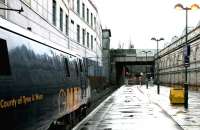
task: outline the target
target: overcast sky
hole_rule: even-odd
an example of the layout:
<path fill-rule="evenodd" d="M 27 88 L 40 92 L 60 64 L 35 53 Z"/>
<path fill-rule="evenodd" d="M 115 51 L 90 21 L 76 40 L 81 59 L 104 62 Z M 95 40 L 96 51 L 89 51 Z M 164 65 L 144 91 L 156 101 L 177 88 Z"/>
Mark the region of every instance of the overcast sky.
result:
<path fill-rule="evenodd" d="M 131 40 L 135 47 L 135 48 L 139 49 L 143 48 L 156 49 L 156 42 L 150 40 L 152 36 L 158 38 L 162 37 L 166 40 L 160 42 L 159 47 L 162 48 L 166 43 L 170 43 L 173 36 L 178 36 L 182 35 L 185 25 L 185 11 L 179 11 L 174 9 L 174 6 L 178 3 L 182 3 L 185 7 L 186 5 L 190 6 L 193 2 L 194 3 L 200 4 L 200 0 L 93 0 L 95 3 L 98 9 L 103 29 L 104 28 L 112 29 L 111 30 L 112 35 L 111 40 L 111 48 L 118 48 L 118 43 L 125 43 L 125 48 L 127 48 Z M 194 27 L 197 25 L 200 20 L 200 10 L 193 11 L 189 11 L 188 22 L 189 26 Z"/>

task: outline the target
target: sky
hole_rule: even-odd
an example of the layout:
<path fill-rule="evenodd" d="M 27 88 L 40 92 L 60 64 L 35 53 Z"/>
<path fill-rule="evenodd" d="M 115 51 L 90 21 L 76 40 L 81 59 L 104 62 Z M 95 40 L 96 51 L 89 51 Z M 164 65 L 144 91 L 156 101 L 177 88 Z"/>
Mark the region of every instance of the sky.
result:
<path fill-rule="evenodd" d="M 111 48 L 118 48 L 120 44 L 124 44 L 124 48 L 128 48 L 130 41 L 134 44 L 134 48 L 139 49 L 156 49 L 157 43 L 151 40 L 152 37 L 159 38 L 163 37 L 165 40 L 159 42 L 159 49 L 163 48 L 167 44 L 171 43 L 172 37 L 176 36 L 180 37 L 183 33 L 183 31 L 186 25 L 186 16 L 184 10 L 177 10 L 173 7 L 178 3 L 180 3 L 188 7 L 194 3 L 199 4 L 200 6 L 200 0 L 93 0 L 97 7 L 103 29 L 111 29 L 111 35 L 112 33 L 111 42 Z M 200 10 L 192 10 L 194 11 L 189 11 L 188 16 L 188 27 L 196 27 L 200 19 Z"/>

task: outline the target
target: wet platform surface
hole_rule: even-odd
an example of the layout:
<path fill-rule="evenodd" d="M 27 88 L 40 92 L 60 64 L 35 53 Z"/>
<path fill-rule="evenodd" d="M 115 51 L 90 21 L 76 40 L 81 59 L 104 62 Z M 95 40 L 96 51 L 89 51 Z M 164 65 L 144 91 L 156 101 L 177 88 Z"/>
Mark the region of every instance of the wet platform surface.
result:
<path fill-rule="evenodd" d="M 137 86 L 123 86 L 117 90 L 101 104 L 98 107 L 73 129 L 74 130 L 181 130 L 182 128 L 169 116 L 158 106 L 150 101 L 148 97 L 143 94 Z"/>
<path fill-rule="evenodd" d="M 149 99 L 151 99 L 152 102 L 159 104 L 162 108 L 165 111 L 185 130 L 200 130 L 200 91 L 196 90 L 195 91 L 190 89 L 188 93 L 189 94 L 188 103 L 189 106 L 188 109 L 186 109 L 184 108 L 184 104 L 174 105 L 176 104 L 171 104 L 169 99 L 170 91 L 170 87 L 168 86 L 160 86 L 160 93 L 159 95 L 155 94 L 157 93 L 157 85 L 151 86 L 150 85 L 148 89 L 146 89 L 146 85 L 144 85 L 137 88 L 146 95 L 147 95 Z"/>

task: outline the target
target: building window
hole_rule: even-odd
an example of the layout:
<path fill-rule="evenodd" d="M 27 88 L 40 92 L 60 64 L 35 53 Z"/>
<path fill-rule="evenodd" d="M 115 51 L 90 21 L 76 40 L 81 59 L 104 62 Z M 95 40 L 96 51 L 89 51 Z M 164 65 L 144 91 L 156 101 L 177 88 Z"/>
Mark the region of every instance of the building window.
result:
<path fill-rule="evenodd" d="M 82 17 L 85 21 L 85 5 L 86 4 L 82 3 Z"/>
<path fill-rule="evenodd" d="M 85 29 L 82 29 L 82 42 L 84 46 L 85 44 Z"/>
<path fill-rule="evenodd" d="M 91 35 L 91 48 L 93 51 L 93 35 Z"/>
<path fill-rule="evenodd" d="M 0 39 L 0 76 L 7 76 L 11 75 L 10 65 L 9 60 L 8 52 L 6 40 L 2 39 Z"/>
<path fill-rule="evenodd" d="M 77 13 L 80 14 L 80 0 L 77 0 Z"/>
<path fill-rule="evenodd" d="M 89 32 L 87 32 L 87 46 L 89 49 Z"/>
<path fill-rule="evenodd" d="M 90 17 L 91 21 L 91 26 L 93 29 L 93 14 L 91 12 L 91 19 Z"/>
<path fill-rule="evenodd" d="M 71 24 L 74 24 L 74 22 L 75 21 L 71 20 Z"/>
<path fill-rule="evenodd" d="M 53 0 L 53 12 L 52 10 L 53 14 L 53 23 L 56 27 L 56 2 L 57 1 Z"/>
<path fill-rule="evenodd" d="M 63 10 L 64 9 L 60 8 L 60 30 L 63 31 Z"/>
<path fill-rule="evenodd" d="M 5 0 L 0 0 L 0 8 L 5 8 L 6 7 L 5 4 Z M 5 17 L 5 10 L 1 9 L 0 10 L 0 17 L 6 18 Z"/>
<path fill-rule="evenodd" d="M 89 23 L 89 9 L 87 7 L 87 23 Z"/>
<path fill-rule="evenodd" d="M 70 3 L 70 5 L 73 11 L 75 11 L 74 4 L 75 3 L 74 0 L 68 0 L 68 3 Z"/>
<path fill-rule="evenodd" d="M 81 26 L 77 25 L 77 42 L 80 43 L 80 27 Z"/>
<path fill-rule="evenodd" d="M 94 26 L 96 30 L 96 17 L 94 15 Z"/>
<path fill-rule="evenodd" d="M 68 15 L 64 16 L 66 17 L 65 21 L 66 27 L 66 35 L 70 34 L 69 33 L 69 24 L 68 26 L 69 22 L 68 23 L 69 19 Z"/>
<path fill-rule="evenodd" d="M 75 36 L 74 32 L 75 34 L 74 29 L 74 22 L 75 21 L 71 20 L 70 33 L 70 35 L 71 33 L 70 38 L 74 40 L 74 34 Z"/>

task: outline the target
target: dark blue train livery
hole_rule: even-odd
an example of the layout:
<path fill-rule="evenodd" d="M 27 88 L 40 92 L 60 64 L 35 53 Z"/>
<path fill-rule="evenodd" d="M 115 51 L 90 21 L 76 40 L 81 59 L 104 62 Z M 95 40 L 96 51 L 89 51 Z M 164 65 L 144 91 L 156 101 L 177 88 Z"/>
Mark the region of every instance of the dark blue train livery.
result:
<path fill-rule="evenodd" d="M 65 123 L 74 124 L 72 123 L 86 113 L 86 107 L 90 100 L 90 85 L 88 84 L 87 73 L 87 69 L 85 66 L 85 62 L 83 58 L 66 49 L 64 49 L 54 43 L 38 37 L 32 33 L 2 19 L 0 19 L 0 120 L 1 128 L 6 128 L 6 130 L 45 130 L 50 129 L 59 124 Z M 63 117 L 65 117 L 65 121 L 61 121 Z"/>

